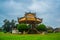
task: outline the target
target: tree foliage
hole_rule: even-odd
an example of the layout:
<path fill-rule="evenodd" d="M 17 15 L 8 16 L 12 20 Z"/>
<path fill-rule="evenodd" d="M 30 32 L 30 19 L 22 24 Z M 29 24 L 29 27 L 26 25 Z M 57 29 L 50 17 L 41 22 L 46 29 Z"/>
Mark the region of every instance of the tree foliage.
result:
<path fill-rule="evenodd" d="M 15 28 L 15 21 L 13 20 L 11 20 L 11 22 L 8 20 L 6 19 L 2 22 L 4 22 L 3 26 L 1 27 L 3 27 L 3 31 L 6 32 L 10 32 L 11 31 L 14 26 Z"/>
<path fill-rule="evenodd" d="M 4 22 L 3 29 L 5 32 L 9 32 L 10 30 L 10 24 L 9 20 L 6 19 L 2 22 Z"/>
<path fill-rule="evenodd" d="M 12 21 L 11 19 L 10 25 L 12 28 L 16 27 L 15 23 L 17 22 L 13 19 Z"/>
<path fill-rule="evenodd" d="M 36 30 L 42 31 L 46 31 L 47 29 L 45 25 L 43 24 L 38 25 L 36 28 L 38 29 Z"/>
<path fill-rule="evenodd" d="M 29 27 L 25 24 L 18 24 L 17 27 L 18 30 L 21 31 L 25 31 L 29 29 Z"/>

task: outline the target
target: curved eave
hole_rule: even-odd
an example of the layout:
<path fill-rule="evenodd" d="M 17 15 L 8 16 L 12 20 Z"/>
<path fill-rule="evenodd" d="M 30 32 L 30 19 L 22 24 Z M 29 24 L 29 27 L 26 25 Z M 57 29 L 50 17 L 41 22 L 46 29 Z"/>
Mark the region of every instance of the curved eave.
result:
<path fill-rule="evenodd" d="M 37 24 L 42 22 L 42 19 L 35 18 L 37 19 L 33 18 L 35 19 L 30 19 L 26 20 L 26 18 L 22 18 L 17 21 L 20 23 L 32 23 L 36 22 Z"/>

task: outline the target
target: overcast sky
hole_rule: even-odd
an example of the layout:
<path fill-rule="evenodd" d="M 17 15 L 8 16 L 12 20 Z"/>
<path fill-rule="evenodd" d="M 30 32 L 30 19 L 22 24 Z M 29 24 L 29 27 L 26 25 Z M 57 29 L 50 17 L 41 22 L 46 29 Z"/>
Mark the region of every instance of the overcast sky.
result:
<path fill-rule="evenodd" d="M 21 17 L 24 16 L 25 12 L 32 12 L 36 13 L 37 17 L 42 18 L 43 18 L 43 23 L 47 26 L 51 26 L 55 28 L 56 27 L 60 27 L 60 0 L 0 0 L 0 26 L 4 25 L 3 24 L 3 20 L 6 19 L 10 20 L 14 19 L 17 20 L 17 17 Z"/>

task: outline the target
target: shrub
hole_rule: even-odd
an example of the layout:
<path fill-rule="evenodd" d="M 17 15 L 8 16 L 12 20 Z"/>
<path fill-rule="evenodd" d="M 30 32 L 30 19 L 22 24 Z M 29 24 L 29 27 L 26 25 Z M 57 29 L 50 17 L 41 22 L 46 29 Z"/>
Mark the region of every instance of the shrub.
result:
<path fill-rule="evenodd" d="M 37 26 L 36 29 L 40 31 L 46 31 L 47 29 L 45 25 L 43 24 L 41 24 Z"/>
<path fill-rule="evenodd" d="M 26 31 L 30 28 L 25 24 L 19 24 L 18 23 L 17 28 L 20 32 Z"/>

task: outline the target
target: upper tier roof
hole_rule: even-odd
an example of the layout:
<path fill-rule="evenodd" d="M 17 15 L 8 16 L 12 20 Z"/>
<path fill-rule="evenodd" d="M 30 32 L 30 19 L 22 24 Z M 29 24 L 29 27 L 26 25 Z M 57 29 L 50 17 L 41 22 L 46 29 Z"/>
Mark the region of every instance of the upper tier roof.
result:
<path fill-rule="evenodd" d="M 42 19 L 36 17 L 36 14 L 32 13 L 28 12 L 30 13 L 26 13 L 24 17 L 19 18 L 18 21 L 20 23 L 27 23 L 25 22 L 29 23 L 36 22 L 37 23 L 41 23 L 42 21 Z"/>

